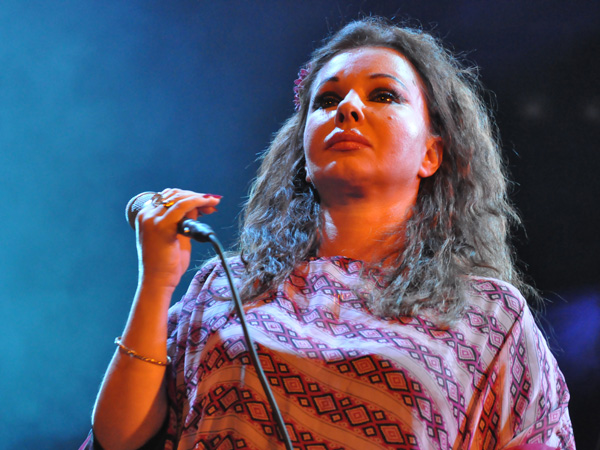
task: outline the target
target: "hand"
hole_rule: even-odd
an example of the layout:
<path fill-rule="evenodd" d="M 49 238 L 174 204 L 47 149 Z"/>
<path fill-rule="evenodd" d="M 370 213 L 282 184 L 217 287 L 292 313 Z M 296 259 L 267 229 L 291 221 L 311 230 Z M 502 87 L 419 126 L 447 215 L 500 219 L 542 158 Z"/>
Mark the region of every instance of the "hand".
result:
<path fill-rule="evenodd" d="M 141 282 L 174 289 L 179 282 L 181 277 L 190 264 L 191 245 L 190 239 L 177 233 L 178 223 L 185 218 L 196 219 L 200 215 L 210 214 L 216 211 L 216 206 L 220 201 L 221 196 L 210 194 L 204 194 L 178 189 L 166 189 L 159 193 L 163 199 L 163 204 L 153 204 L 149 202 L 141 209 L 136 218 L 136 232 L 140 279 Z"/>

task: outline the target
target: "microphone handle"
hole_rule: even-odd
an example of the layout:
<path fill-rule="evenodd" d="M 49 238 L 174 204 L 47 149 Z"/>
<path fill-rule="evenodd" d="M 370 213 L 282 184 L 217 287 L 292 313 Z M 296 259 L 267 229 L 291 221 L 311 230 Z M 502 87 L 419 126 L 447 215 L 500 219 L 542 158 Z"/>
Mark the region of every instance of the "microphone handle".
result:
<path fill-rule="evenodd" d="M 211 235 L 215 236 L 215 234 L 211 227 L 203 223 L 190 219 L 185 219 L 178 223 L 178 233 L 191 238 L 199 242 L 209 242 L 211 239 Z"/>

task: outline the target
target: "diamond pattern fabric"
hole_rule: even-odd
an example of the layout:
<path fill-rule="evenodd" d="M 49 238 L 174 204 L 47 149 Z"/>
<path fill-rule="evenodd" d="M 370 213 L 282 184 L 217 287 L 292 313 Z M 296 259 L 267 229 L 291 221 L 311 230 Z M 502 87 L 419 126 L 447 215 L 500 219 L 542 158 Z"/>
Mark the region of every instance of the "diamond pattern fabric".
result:
<path fill-rule="evenodd" d="M 435 326 L 434 316 L 382 318 L 370 313 L 369 299 L 374 291 L 382 288 L 379 272 L 363 269 L 362 262 L 341 257 L 312 259 L 298 266 L 281 286 L 245 304 L 247 319 L 267 377 L 280 408 L 295 449 L 306 450 L 431 449 L 499 449 L 528 444 L 545 444 L 550 448 L 575 449 L 567 406 L 569 395 L 563 377 L 521 294 L 505 282 L 484 278 L 472 278 L 469 309 L 457 325 L 447 330 Z M 174 362 L 167 373 L 170 408 L 166 450 L 282 449 L 270 408 L 249 359 L 239 322 L 228 299 L 230 293 L 222 267 L 214 263 L 199 271 L 184 298 L 170 309 L 168 351 Z M 233 267 L 238 276 L 243 272 L 241 263 L 234 260 Z"/>

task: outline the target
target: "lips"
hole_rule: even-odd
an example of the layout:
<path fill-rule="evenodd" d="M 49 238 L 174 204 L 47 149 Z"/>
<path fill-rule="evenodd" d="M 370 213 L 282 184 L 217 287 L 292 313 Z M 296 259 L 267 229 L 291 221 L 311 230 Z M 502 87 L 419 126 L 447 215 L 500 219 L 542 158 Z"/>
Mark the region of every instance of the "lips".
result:
<path fill-rule="evenodd" d="M 329 137 L 325 141 L 325 148 L 328 149 L 348 150 L 355 149 L 366 146 L 371 146 L 370 141 L 360 134 L 356 132 L 352 131 L 342 131 L 336 133 Z"/>

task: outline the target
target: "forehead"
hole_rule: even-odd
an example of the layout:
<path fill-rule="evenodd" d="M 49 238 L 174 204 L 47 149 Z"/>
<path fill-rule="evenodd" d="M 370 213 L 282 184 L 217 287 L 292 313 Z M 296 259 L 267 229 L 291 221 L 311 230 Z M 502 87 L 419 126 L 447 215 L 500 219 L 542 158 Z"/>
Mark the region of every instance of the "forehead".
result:
<path fill-rule="evenodd" d="M 382 47 L 361 47 L 349 50 L 336 55 L 324 65 L 317 75 L 316 80 L 316 86 L 333 77 L 342 78 L 361 75 L 368 76 L 382 73 L 395 76 L 408 85 L 420 87 L 421 83 L 419 78 L 411 63 L 399 52 L 393 49 Z"/>

